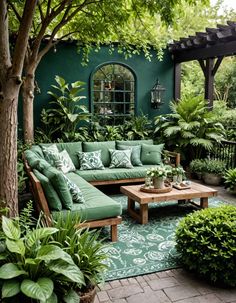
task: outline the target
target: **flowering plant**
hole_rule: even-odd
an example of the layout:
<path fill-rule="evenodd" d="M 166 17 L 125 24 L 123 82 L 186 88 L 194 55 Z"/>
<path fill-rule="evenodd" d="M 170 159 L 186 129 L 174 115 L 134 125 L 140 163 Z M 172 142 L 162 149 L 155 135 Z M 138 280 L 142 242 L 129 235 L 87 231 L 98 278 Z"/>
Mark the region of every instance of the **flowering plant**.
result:
<path fill-rule="evenodd" d="M 170 165 L 166 165 L 162 164 L 161 165 L 154 167 L 151 168 L 147 170 L 147 173 L 146 173 L 148 177 L 153 177 L 151 178 L 156 177 L 164 178 L 167 177 L 170 173 L 171 175 L 172 169 Z"/>
<path fill-rule="evenodd" d="M 176 166 L 178 167 L 173 167 L 171 173 L 172 171 L 172 175 L 178 175 L 176 176 L 181 175 L 183 176 L 185 173 L 185 171 L 182 166 Z"/>

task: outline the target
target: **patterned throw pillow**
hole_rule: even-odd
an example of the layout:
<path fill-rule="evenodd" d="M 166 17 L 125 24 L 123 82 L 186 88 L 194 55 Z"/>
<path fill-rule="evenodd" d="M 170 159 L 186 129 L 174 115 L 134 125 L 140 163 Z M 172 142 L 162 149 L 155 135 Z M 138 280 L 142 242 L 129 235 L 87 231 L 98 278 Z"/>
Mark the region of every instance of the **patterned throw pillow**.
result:
<path fill-rule="evenodd" d="M 57 144 L 53 144 L 49 146 L 41 146 L 46 160 L 53 166 L 55 165 L 54 160 L 54 155 L 59 154 L 59 151 L 56 145 Z"/>
<path fill-rule="evenodd" d="M 101 160 L 101 150 L 97 150 L 99 151 L 85 152 L 78 152 L 78 155 L 80 163 L 80 170 L 86 170 L 101 169 L 105 169 Z"/>
<path fill-rule="evenodd" d="M 84 203 L 85 201 L 85 200 L 81 191 L 77 185 L 71 181 L 68 177 L 64 175 L 64 177 L 66 181 L 68 188 L 72 197 L 73 202 L 76 203 Z"/>
<path fill-rule="evenodd" d="M 131 149 L 123 150 L 117 150 L 109 149 L 109 151 L 111 155 L 111 163 L 109 167 L 112 168 L 133 168 L 132 164 L 131 163 L 131 154 L 132 150 Z"/>
<path fill-rule="evenodd" d="M 141 156 L 141 145 L 133 146 L 129 145 L 131 146 L 119 144 L 117 147 L 118 150 L 126 150 L 130 149 L 132 150 L 131 155 L 131 161 L 132 165 L 137 166 L 141 166 L 143 165 L 140 158 Z"/>
<path fill-rule="evenodd" d="M 75 171 L 76 169 L 67 151 L 65 150 L 63 150 L 63 151 L 57 154 L 52 155 L 52 157 L 54 161 L 55 167 L 60 170 L 65 174 L 72 171 Z"/>

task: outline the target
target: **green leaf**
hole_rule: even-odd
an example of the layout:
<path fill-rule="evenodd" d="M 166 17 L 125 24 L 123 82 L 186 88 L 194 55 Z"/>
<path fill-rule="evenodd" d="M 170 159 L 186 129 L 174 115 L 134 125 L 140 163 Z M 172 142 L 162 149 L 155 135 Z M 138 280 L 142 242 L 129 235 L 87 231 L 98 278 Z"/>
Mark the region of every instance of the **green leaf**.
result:
<path fill-rule="evenodd" d="M 15 264 L 11 263 L 9 263 L 2 265 L 0 268 L 0 279 L 11 279 L 18 276 L 25 274 L 27 274 L 27 272 L 23 270 L 20 270 Z"/>
<path fill-rule="evenodd" d="M 41 300 L 40 299 L 40 303 L 57 303 L 58 301 L 57 295 L 53 292 L 51 296 L 46 300 L 45 301 Z"/>
<path fill-rule="evenodd" d="M 17 253 L 23 256 L 25 255 L 25 248 L 23 240 L 21 239 L 15 241 L 13 240 L 6 239 L 6 245 L 9 251 L 15 253 Z"/>
<path fill-rule="evenodd" d="M 4 282 L 2 286 L 2 298 L 12 297 L 13 296 L 17 295 L 20 291 L 20 282 L 16 280 L 12 279 L 14 280 L 10 280 L 4 281 Z"/>
<path fill-rule="evenodd" d="M 84 278 L 84 276 L 82 272 L 76 265 L 65 263 L 65 262 L 61 260 L 62 261 L 54 261 L 50 262 L 48 266 L 50 270 L 62 275 L 63 275 L 71 281 L 74 282 L 85 285 Z"/>
<path fill-rule="evenodd" d="M 46 245 L 42 247 L 41 247 L 38 252 L 37 255 L 37 259 L 48 261 L 59 259 L 61 259 L 65 261 L 70 264 L 74 264 L 74 263 L 70 255 L 64 251 L 59 247 L 55 245 Z"/>
<path fill-rule="evenodd" d="M 66 303 L 78 303 L 80 302 L 80 298 L 78 294 L 73 290 L 70 290 L 63 298 L 63 299 L 65 302 Z"/>
<path fill-rule="evenodd" d="M 38 300 L 45 301 L 50 298 L 53 292 L 54 285 L 52 280 L 48 278 L 39 278 L 36 283 L 34 281 L 27 279 L 23 280 L 23 281 L 21 284 L 21 291 L 27 296 Z"/>
<path fill-rule="evenodd" d="M 42 227 L 44 228 L 39 228 L 34 230 L 31 232 L 27 234 L 26 238 L 26 242 L 29 247 L 31 247 L 35 244 L 40 240 L 46 237 L 47 237 L 52 234 L 56 233 L 58 230 L 59 229 L 48 227 Z"/>
<path fill-rule="evenodd" d="M 61 77 L 57 75 L 55 78 L 56 81 L 60 86 L 61 87 L 65 86 L 65 82 L 66 83 L 64 79 Z"/>
<path fill-rule="evenodd" d="M 20 239 L 20 234 L 21 232 L 19 227 L 17 223 L 17 222 L 12 219 L 10 219 L 4 216 L 2 216 L 2 225 L 3 231 L 8 238 L 15 240 Z"/>

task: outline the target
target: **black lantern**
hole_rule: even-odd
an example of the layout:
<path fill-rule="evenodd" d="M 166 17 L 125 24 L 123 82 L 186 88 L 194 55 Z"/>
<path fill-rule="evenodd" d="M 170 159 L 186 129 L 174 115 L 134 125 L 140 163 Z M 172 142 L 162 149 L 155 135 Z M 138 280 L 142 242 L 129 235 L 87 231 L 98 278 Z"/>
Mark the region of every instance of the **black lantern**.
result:
<path fill-rule="evenodd" d="M 163 101 L 163 96 L 166 89 L 161 85 L 160 84 L 158 79 L 157 79 L 156 83 L 152 89 L 151 90 L 151 104 L 152 108 L 156 108 L 155 109 L 159 108 L 160 105 L 163 104 L 162 99 Z"/>

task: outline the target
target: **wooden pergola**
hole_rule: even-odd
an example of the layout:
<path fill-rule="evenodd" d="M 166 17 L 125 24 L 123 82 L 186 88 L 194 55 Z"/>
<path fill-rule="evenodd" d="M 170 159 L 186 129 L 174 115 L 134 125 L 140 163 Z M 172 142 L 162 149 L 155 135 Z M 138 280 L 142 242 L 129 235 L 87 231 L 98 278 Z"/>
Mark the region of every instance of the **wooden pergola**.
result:
<path fill-rule="evenodd" d="M 176 41 L 169 45 L 169 50 L 172 54 L 174 62 L 174 96 L 175 100 L 180 99 L 181 93 L 181 63 L 194 60 L 198 61 L 204 74 L 205 80 L 205 98 L 209 103 L 209 107 L 212 107 L 213 103 L 213 97 L 214 77 L 224 57 L 236 55 L 236 21 L 227 21 L 227 25 L 217 25 L 217 28 L 206 28 L 206 32 L 197 32 L 195 36 L 190 36 L 186 38 L 180 38 L 180 40 Z"/>

